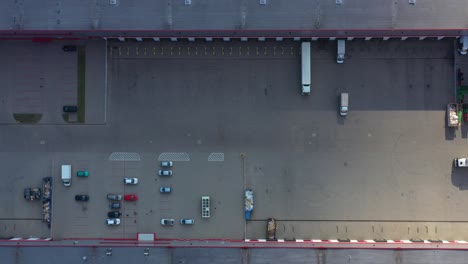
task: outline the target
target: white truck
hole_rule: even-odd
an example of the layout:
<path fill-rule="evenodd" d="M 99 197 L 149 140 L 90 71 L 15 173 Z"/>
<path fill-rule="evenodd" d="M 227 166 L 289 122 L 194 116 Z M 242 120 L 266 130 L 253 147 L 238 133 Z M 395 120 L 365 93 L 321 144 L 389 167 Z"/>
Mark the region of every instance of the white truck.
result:
<path fill-rule="evenodd" d="M 339 111 L 340 109 L 340 115 L 342 116 L 346 116 L 348 112 L 349 101 L 349 97 L 348 93 L 341 93 L 340 100 L 340 106 Z"/>
<path fill-rule="evenodd" d="M 306 95 L 310 94 L 311 76 L 311 43 L 309 42 L 302 42 L 301 47 L 301 55 L 302 77 L 302 88 L 301 93 L 302 95 Z"/>
<path fill-rule="evenodd" d="M 454 166 L 457 167 L 468 167 L 468 158 L 455 158 L 454 161 Z"/>
<path fill-rule="evenodd" d="M 337 60 L 336 60 L 338 64 L 342 64 L 344 62 L 345 54 L 345 45 L 346 43 L 344 39 L 338 39 L 337 42 Z"/>
<path fill-rule="evenodd" d="M 71 174 L 72 176 L 71 169 L 71 165 L 62 165 L 61 170 L 61 178 L 63 182 L 64 186 L 68 187 L 71 186 Z"/>

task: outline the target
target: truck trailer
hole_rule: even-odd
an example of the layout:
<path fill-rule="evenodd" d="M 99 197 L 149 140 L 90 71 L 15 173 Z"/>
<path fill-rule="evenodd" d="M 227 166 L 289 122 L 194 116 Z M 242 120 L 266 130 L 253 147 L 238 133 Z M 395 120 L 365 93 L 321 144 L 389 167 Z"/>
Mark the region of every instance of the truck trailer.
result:
<path fill-rule="evenodd" d="M 311 76 L 311 43 L 309 42 L 302 42 L 301 46 L 302 76 L 302 88 L 301 93 L 302 95 L 306 95 L 310 94 Z"/>

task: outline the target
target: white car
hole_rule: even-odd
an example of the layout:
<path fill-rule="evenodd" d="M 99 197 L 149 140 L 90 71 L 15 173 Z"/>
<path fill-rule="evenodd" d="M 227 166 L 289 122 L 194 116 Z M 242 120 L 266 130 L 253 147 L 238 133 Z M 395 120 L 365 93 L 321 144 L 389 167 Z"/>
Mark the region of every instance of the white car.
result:
<path fill-rule="evenodd" d="M 194 220 L 192 219 L 180 219 L 180 224 L 185 225 L 192 225 L 194 224 Z"/>
<path fill-rule="evenodd" d="M 160 187 L 160 193 L 171 193 L 172 189 L 171 187 Z"/>
<path fill-rule="evenodd" d="M 159 176 L 171 176 L 172 174 L 172 170 L 159 170 L 158 173 Z"/>
<path fill-rule="evenodd" d="M 160 166 L 163 167 L 173 167 L 173 162 L 171 161 L 161 161 Z"/>
<path fill-rule="evenodd" d="M 109 226 L 116 225 L 120 225 L 120 218 L 111 218 L 113 219 L 108 219 L 106 220 L 106 224 Z"/>
<path fill-rule="evenodd" d="M 161 219 L 161 225 L 172 225 L 170 226 L 174 225 L 174 219 Z"/>
<path fill-rule="evenodd" d="M 124 178 L 124 184 L 134 185 L 138 183 L 138 179 L 136 178 Z"/>

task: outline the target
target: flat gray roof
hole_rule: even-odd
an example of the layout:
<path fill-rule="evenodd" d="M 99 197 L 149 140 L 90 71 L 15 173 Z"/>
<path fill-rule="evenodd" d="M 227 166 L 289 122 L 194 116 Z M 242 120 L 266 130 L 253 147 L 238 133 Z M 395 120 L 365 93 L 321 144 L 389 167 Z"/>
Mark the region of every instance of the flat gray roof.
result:
<path fill-rule="evenodd" d="M 418 1 L 413 5 L 406 1 L 375 0 L 358 2 L 343 0 L 341 5 L 336 5 L 334 0 L 315 0 L 275 1 L 267 0 L 265 5 L 260 4 L 260 0 L 223 1 L 209 0 L 193 0 L 187 5 L 184 0 L 163 1 L 159 0 L 116 0 L 116 4 L 111 4 L 112 0 L 94 1 L 61 1 L 57 2 L 15 1 L 0 1 L 0 35 L 16 33 L 26 30 L 42 30 L 65 31 L 71 30 L 92 31 L 96 34 L 106 35 L 106 31 L 122 30 L 127 31 L 143 30 L 150 31 L 184 31 L 181 35 L 191 35 L 185 31 L 223 32 L 253 30 L 269 31 L 274 30 L 291 30 L 292 32 L 284 32 L 280 35 L 301 35 L 297 30 L 313 31 L 320 35 L 322 30 L 342 34 L 350 34 L 345 30 L 385 30 L 390 32 L 403 30 L 409 34 L 408 30 L 449 30 L 453 33 L 467 29 L 466 11 L 468 7 L 468 2 L 464 0 L 436 1 Z"/>

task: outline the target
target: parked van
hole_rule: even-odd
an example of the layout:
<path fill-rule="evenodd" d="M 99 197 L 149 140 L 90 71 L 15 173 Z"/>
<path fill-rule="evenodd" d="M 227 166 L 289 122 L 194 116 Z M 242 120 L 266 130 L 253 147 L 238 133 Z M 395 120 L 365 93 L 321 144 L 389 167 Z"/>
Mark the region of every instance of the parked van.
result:
<path fill-rule="evenodd" d="M 348 112 L 348 106 L 349 102 L 348 93 L 341 93 L 340 100 L 340 115 L 342 116 L 346 116 Z"/>
<path fill-rule="evenodd" d="M 461 55 L 466 55 L 468 52 L 468 36 L 461 36 L 459 40 L 460 42 L 459 47 L 460 47 L 458 51 L 459 51 Z"/>
<path fill-rule="evenodd" d="M 337 62 L 338 64 L 342 64 L 344 62 L 345 54 L 345 43 L 346 43 L 344 39 L 338 39 L 337 42 Z"/>

